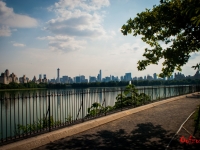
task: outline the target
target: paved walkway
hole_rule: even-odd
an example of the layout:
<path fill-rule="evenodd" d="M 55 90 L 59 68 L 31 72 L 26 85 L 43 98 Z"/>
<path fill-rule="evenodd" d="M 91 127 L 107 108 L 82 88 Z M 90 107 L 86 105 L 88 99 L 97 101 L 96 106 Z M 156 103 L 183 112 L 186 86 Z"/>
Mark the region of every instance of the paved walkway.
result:
<path fill-rule="evenodd" d="M 188 117 L 197 107 L 200 103 L 200 98 L 184 98 L 177 100 L 147 109 L 124 117 L 122 118 L 108 123 L 77 134 L 48 144 L 43 146 L 35 149 L 41 150 L 46 149 L 95 149 L 93 150 L 102 149 L 122 149 L 126 150 L 131 149 L 166 149 L 166 147 L 170 141 L 182 124 Z M 178 141 L 182 135 L 188 138 L 191 131 L 193 134 L 193 120 L 191 117 L 184 126 L 189 132 L 189 134 L 186 130 L 182 128 L 178 134 L 171 143 L 168 149 L 200 149 L 200 144 L 182 144 Z"/>

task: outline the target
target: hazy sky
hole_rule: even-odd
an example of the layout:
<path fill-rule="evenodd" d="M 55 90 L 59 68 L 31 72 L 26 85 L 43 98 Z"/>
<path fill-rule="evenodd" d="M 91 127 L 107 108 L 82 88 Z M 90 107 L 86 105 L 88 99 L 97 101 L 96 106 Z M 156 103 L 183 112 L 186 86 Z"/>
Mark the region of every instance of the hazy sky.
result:
<path fill-rule="evenodd" d="M 124 37 L 119 28 L 130 18 L 134 18 L 136 14 L 145 10 L 145 8 L 151 8 L 155 5 L 158 5 L 160 0 L 0 0 L 0 72 L 4 72 L 8 68 L 11 74 L 13 72 L 19 77 L 25 75 L 31 79 L 35 75 L 37 79 L 40 74 L 46 74 L 48 78 L 53 78 L 57 76 L 57 68 L 60 68 L 60 76 L 67 75 L 71 77 L 79 75 L 85 75 L 87 79 L 90 76 L 97 76 L 101 68 L 103 77 L 112 75 L 119 76 L 123 75 L 127 72 L 131 72 L 133 77 L 156 73 L 160 73 L 162 64 L 149 66 L 146 71 L 137 71 L 137 64 L 138 60 L 143 59 L 142 55 L 146 46 L 139 37 L 134 37 L 130 35 Z M 182 72 L 186 75 L 194 75 L 195 71 L 191 67 L 199 61 L 199 53 L 192 55 L 188 63 L 183 68 Z"/>

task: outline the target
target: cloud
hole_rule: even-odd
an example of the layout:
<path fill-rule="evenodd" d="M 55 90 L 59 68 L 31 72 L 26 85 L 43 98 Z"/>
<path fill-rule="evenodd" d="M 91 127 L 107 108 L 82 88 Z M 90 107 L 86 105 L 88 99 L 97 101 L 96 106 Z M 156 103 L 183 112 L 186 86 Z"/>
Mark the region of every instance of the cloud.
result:
<path fill-rule="evenodd" d="M 10 36 L 11 35 L 11 31 L 9 27 L 7 26 L 0 26 L 0 36 Z"/>
<path fill-rule="evenodd" d="M 191 56 L 190 59 L 196 59 L 198 57 L 199 59 L 200 53 L 200 52 L 195 52 L 190 55 Z"/>
<path fill-rule="evenodd" d="M 13 46 L 18 47 L 25 47 L 27 45 L 20 43 L 13 43 Z"/>
<path fill-rule="evenodd" d="M 82 40 L 76 40 L 72 37 L 65 36 L 61 36 L 57 35 L 59 36 L 53 36 L 39 37 L 36 39 L 43 40 L 47 40 L 49 41 L 49 45 L 48 43 L 50 49 L 54 51 L 60 51 L 67 52 L 80 50 L 85 48 L 86 41 Z"/>
<path fill-rule="evenodd" d="M 75 10 L 70 12 L 67 10 L 60 10 L 58 13 L 59 17 L 55 19 L 52 19 L 47 22 L 47 26 L 48 27 L 44 28 L 52 33 L 62 35 L 76 36 L 85 37 L 92 37 L 90 38 L 99 37 L 105 35 L 106 31 L 104 29 L 101 24 L 102 20 L 102 16 L 101 16 L 96 13 L 91 14 L 80 10 Z M 62 16 L 64 12 L 65 16 Z"/>
<path fill-rule="evenodd" d="M 47 9 L 50 11 L 55 12 L 56 16 L 57 17 L 53 18 L 46 22 L 46 27 L 45 25 L 44 30 L 48 31 L 54 35 L 52 36 L 42 37 L 38 37 L 38 39 L 43 40 L 45 40 L 44 39 L 49 41 L 49 47 L 54 50 L 60 50 L 66 52 L 77 50 L 84 49 L 88 40 L 92 40 L 105 39 L 111 38 L 116 35 L 114 31 L 106 31 L 102 24 L 104 16 L 105 17 L 102 13 L 98 13 L 102 7 L 107 7 L 110 5 L 109 0 L 87 0 L 82 1 L 78 0 L 60 0 L 52 6 Z M 64 42 L 62 38 L 66 38 Z M 79 40 L 83 38 L 85 39 L 83 40 Z"/>
<path fill-rule="evenodd" d="M 0 29 L 4 31 L 2 31 L 1 32 L 1 37 L 2 35 L 6 36 L 10 36 L 11 34 L 10 27 L 11 28 L 27 28 L 36 27 L 38 24 L 37 20 L 26 15 L 23 15 L 14 13 L 13 8 L 11 8 L 7 7 L 5 2 L 1 1 L 0 2 Z M 4 33 L 3 35 L 2 32 Z M 10 32 L 8 32 L 9 30 Z"/>
<path fill-rule="evenodd" d="M 91 0 L 87 1 L 73 0 L 60 0 L 60 1 L 56 3 L 52 6 L 50 7 L 51 9 L 50 10 L 55 12 L 57 16 L 57 18 L 52 19 L 47 22 L 47 27 L 46 25 L 45 30 L 47 30 L 57 35 L 65 35 L 77 37 L 82 37 L 97 38 L 101 37 L 103 38 L 108 34 L 105 30 L 102 25 L 103 17 L 105 16 L 99 14 L 97 11 L 103 7 L 106 7 L 110 5 L 109 0 Z"/>
<path fill-rule="evenodd" d="M 91 11 L 97 10 L 101 9 L 101 8 L 106 6 L 106 7 L 110 5 L 109 0 L 91 0 L 87 1 L 87 4 L 86 1 L 74 0 L 60 0 L 59 2 L 55 3 L 54 7 L 59 8 L 69 8 L 67 9 L 72 10 L 77 8 L 81 8 L 82 10 Z"/>

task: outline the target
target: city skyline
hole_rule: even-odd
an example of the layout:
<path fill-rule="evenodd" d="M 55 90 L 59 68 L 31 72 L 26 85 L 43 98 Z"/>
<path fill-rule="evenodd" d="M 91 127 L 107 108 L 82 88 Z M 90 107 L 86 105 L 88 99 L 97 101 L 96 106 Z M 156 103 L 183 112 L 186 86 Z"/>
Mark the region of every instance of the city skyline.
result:
<path fill-rule="evenodd" d="M 103 77 L 113 75 L 120 77 L 128 72 L 132 72 L 132 76 L 144 76 L 148 74 L 153 75 L 153 73 L 161 73 L 162 61 L 157 65 L 152 65 L 142 72 L 137 70 L 137 61 L 144 59 L 142 56 L 147 45 L 140 39 L 142 37 L 123 36 L 120 30 L 121 26 L 130 18 L 134 18 L 136 14 L 145 10 L 145 8 L 150 9 L 155 5 L 159 4 L 160 0 L 153 0 L 149 1 L 143 0 L 89 0 L 84 1 L 64 0 L 50 0 L 46 1 L 34 0 L 22 0 L 18 1 L 8 0 L 0 0 L 0 6 L 1 10 L 0 17 L 0 70 L 4 72 L 7 68 L 20 77 L 25 75 L 31 79 L 36 75 L 37 79 L 39 74 L 46 74 L 48 79 L 52 79 L 57 77 L 56 68 L 60 68 L 60 76 L 66 75 L 74 77 L 80 74 L 87 77 L 96 75 L 101 67 Z M 186 75 L 193 75 L 196 71 L 192 68 L 199 60 L 200 53 L 193 53 L 187 64 L 183 68 L 182 73 Z M 175 73 L 180 72 L 175 70 Z M 162 46 L 166 46 L 164 43 Z"/>
<path fill-rule="evenodd" d="M 72 77 L 71 77 L 67 75 L 61 75 L 60 77 L 60 70 L 58 67 L 57 72 L 57 77 L 52 79 L 51 78 L 47 78 L 47 75 L 45 74 L 39 74 L 39 76 L 38 81 L 35 75 L 33 78 L 30 78 L 25 75 L 18 77 L 13 71 L 12 74 L 9 74 L 9 69 L 6 69 L 4 73 L 3 71 L 0 75 L 0 83 L 7 84 L 12 83 L 10 82 L 21 83 L 25 83 L 32 82 L 40 84 L 38 83 L 70 83 L 68 84 L 77 83 L 85 83 L 100 82 L 119 81 L 124 81 L 143 80 L 173 80 L 192 79 L 200 79 L 200 70 L 196 71 L 196 73 L 195 74 L 186 76 L 180 72 L 176 73 L 169 77 L 159 78 L 157 74 L 158 73 L 155 73 L 151 76 L 152 75 L 148 74 L 144 76 L 135 76 L 130 73 L 125 73 L 125 75 L 117 76 L 113 75 L 102 77 L 102 73 L 101 69 L 97 75 L 98 76 L 89 76 L 89 78 L 86 78 L 85 75 L 79 75 Z M 43 79 L 42 77 L 43 75 Z"/>

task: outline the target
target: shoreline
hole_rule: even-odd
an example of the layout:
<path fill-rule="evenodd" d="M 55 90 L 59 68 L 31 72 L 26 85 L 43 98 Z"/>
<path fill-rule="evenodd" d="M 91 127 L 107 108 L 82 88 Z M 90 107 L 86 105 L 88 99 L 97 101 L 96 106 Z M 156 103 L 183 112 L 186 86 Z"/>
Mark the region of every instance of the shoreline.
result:
<path fill-rule="evenodd" d="M 36 90 L 43 89 L 41 90 L 47 89 L 49 88 L 25 88 L 23 89 L 0 89 L 0 91 L 10 91 L 23 90 Z"/>

